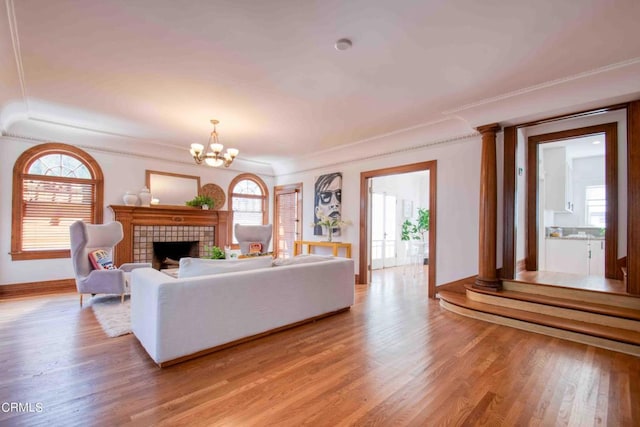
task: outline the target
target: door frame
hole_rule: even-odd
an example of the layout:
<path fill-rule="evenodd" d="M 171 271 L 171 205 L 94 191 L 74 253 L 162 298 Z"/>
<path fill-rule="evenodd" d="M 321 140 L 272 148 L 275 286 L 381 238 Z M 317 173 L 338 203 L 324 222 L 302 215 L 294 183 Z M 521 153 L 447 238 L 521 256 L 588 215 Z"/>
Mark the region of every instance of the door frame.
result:
<path fill-rule="evenodd" d="M 367 244 L 368 240 L 368 223 L 369 219 L 367 214 L 369 203 L 369 179 L 376 177 L 395 175 L 420 171 L 429 171 L 429 199 L 430 225 L 428 234 L 429 244 L 428 294 L 429 298 L 434 298 L 436 291 L 435 283 L 436 273 L 436 235 L 437 213 L 437 200 L 436 196 L 437 182 L 437 160 L 422 162 L 393 167 L 361 172 L 360 177 L 360 216 L 359 220 L 360 224 L 359 237 L 359 284 L 367 284 L 368 273 L 369 269 L 368 256 L 369 249 Z"/>
<path fill-rule="evenodd" d="M 618 110 L 626 110 L 627 144 L 627 212 L 626 257 L 622 259 L 627 268 L 626 284 L 628 293 L 635 295 L 640 295 L 640 216 L 637 212 L 640 208 L 640 99 L 626 103 L 620 104 L 542 119 L 532 122 L 518 124 L 504 128 L 503 219 L 503 264 L 501 278 L 506 279 L 514 279 L 516 271 L 516 226 L 517 222 L 516 195 L 517 162 L 516 157 L 518 139 L 517 134 L 518 129 L 536 125 L 608 112 Z"/>
<path fill-rule="evenodd" d="M 527 229 L 525 261 L 527 271 L 538 271 L 538 241 L 539 235 L 538 222 L 539 202 L 539 146 L 546 143 L 578 138 L 601 133 L 605 134 L 605 184 L 606 200 L 605 229 L 605 278 L 622 280 L 622 272 L 617 267 L 618 233 L 618 157 L 617 122 L 572 129 L 527 137 L 527 167 L 526 224 Z"/>

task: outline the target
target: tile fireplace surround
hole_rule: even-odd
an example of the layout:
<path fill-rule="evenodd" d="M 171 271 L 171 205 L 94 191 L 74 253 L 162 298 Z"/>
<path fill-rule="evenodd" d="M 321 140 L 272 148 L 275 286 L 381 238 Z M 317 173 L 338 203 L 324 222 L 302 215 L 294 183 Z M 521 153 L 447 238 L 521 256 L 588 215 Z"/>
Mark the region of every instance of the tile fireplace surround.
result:
<path fill-rule="evenodd" d="M 115 248 L 114 259 L 116 266 L 126 262 L 151 262 L 153 255 L 153 242 L 165 242 L 198 241 L 199 251 L 202 255 L 205 246 L 215 245 L 221 247 L 227 245 L 228 226 L 227 219 L 227 211 L 203 210 L 190 207 L 161 205 L 148 207 L 109 205 L 114 214 L 114 220 L 121 222 L 123 226 L 124 238 Z"/>
<path fill-rule="evenodd" d="M 177 242 L 198 241 L 198 252 L 201 257 L 204 253 L 204 246 L 214 246 L 215 227 L 211 226 L 169 226 L 159 225 L 154 226 L 134 225 L 133 250 L 133 262 L 153 262 L 153 242 Z"/>

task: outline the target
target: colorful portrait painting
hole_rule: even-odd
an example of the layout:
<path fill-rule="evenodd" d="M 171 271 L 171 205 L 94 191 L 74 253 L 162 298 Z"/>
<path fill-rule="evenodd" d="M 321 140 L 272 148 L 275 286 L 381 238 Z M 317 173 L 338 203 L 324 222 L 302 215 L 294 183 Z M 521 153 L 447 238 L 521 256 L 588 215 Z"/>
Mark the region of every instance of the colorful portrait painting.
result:
<path fill-rule="evenodd" d="M 314 223 L 318 223 L 323 216 L 339 220 L 341 219 L 341 201 L 342 173 L 336 172 L 317 177 L 315 181 L 314 214 Z M 314 226 L 314 235 L 324 235 L 329 232 L 320 225 Z M 340 227 L 333 228 L 333 235 L 340 235 Z"/>

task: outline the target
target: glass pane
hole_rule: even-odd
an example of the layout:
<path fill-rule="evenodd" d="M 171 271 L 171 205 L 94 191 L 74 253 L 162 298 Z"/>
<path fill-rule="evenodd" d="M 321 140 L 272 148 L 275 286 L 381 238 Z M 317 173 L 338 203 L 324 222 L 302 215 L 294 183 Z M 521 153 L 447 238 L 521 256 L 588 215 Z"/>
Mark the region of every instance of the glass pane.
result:
<path fill-rule="evenodd" d="M 92 178 L 91 174 L 86 166 L 76 158 L 63 154 L 58 153 L 45 155 L 33 162 L 28 171 L 29 174 L 68 177 L 86 179 L 90 179 Z"/>
<path fill-rule="evenodd" d="M 385 240 L 390 241 L 396 241 L 396 196 L 386 196 L 385 201 L 385 231 L 386 233 Z"/>
<path fill-rule="evenodd" d="M 372 227 L 371 231 L 372 235 L 372 244 L 376 241 L 384 239 L 384 198 L 383 194 L 377 193 L 372 193 Z"/>
<path fill-rule="evenodd" d="M 241 197 L 233 197 L 233 212 L 258 212 L 262 215 L 262 199 L 247 198 Z"/>
<path fill-rule="evenodd" d="M 254 181 L 248 180 L 243 180 L 238 182 L 234 188 L 233 193 L 243 194 L 258 195 L 262 195 L 261 189 Z"/>

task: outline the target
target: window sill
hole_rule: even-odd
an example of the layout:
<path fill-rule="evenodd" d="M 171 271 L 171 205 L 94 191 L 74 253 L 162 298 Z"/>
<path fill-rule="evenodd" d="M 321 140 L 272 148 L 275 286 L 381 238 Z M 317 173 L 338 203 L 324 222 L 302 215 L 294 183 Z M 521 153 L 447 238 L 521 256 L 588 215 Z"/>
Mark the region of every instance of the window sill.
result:
<path fill-rule="evenodd" d="M 71 258 L 70 250 L 49 250 L 47 251 L 33 251 L 11 252 L 10 254 L 13 261 L 29 260 L 46 259 Z"/>

